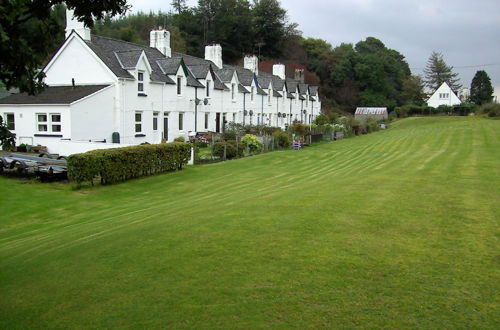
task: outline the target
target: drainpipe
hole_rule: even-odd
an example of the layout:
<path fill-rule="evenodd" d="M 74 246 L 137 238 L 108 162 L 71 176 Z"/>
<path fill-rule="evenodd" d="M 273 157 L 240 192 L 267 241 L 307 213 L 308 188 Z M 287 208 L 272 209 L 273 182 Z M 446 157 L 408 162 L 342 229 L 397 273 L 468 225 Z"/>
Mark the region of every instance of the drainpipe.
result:
<path fill-rule="evenodd" d="M 197 132 L 197 117 L 198 101 L 197 94 L 198 87 L 195 87 L 195 122 L 194 120 L 195 124 L 194 130 L 196 134 Z"/>
<path fill-rule="evenodd" d="M 279 111 L 279 97 L 275 98 L 277 99 L 277 108 L 276 119 L 276 123 L 277 123 L 276 127 L 279 127 L 279 119 L 278 115 Z"/>
<path fill-rule="evenodd" d="M 264 123 L 263 113 L 264 105 L 264 95 L 261 95 L 262 99 L 261 110 L 261 123 L 260 123 L 263 127 Z"/>
<path fill-rule="evenodd" d="M 246 95 L 247 94 L 243 93 L 244 98 L 243 101 L 243 126 L 245 126 L 245 121 L 246 117 L 245 113 L 246 109 Z"/>

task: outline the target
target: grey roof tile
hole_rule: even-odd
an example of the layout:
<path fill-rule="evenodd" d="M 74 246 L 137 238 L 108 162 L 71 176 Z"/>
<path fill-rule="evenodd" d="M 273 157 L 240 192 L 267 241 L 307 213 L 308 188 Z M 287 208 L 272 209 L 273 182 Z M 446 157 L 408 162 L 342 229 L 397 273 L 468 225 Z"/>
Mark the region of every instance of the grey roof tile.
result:
<path fill-rule="evenodd" d="M 137 50 L 118 51 L 114 52 L 122 68 L 127 69 L 132 69 L 136 68 L 139 59 L 143 51 L 139 49 Z"/>
<path fill-rule="evenodd" d="M 47 87 L 40 93 L 34 96 L 26 93 L 14 94 L 0 100 L 0 104 L 70 104 L 76 101 L 94 93 L 110 85 L 84 85 L 78 86 L 74 87 L 70 86 L 59 86 Z"/>

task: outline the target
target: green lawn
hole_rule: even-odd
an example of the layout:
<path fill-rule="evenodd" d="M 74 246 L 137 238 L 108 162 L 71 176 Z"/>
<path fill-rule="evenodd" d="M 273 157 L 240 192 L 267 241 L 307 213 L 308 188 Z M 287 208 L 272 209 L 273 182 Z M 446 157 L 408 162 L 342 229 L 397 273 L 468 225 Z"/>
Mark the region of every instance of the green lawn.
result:
<path fill-rule="evenodd" d="M 0 177 L 0 328 L 333 328 L 376 328 L 493 329 L 499 326 L 500 256 L 498 240 L 500 233 L 500 121 L 469 117 L 465 118 L 412 118 L 399 121 L 389 130 L 332 143 L 322 143 L 301 151 L 276 152 L 228 162 L 187 168 L 181 172 L 150 177 L 117 185 L 78 190 L 62 184 L 41 184 L 30 181 Z"/>

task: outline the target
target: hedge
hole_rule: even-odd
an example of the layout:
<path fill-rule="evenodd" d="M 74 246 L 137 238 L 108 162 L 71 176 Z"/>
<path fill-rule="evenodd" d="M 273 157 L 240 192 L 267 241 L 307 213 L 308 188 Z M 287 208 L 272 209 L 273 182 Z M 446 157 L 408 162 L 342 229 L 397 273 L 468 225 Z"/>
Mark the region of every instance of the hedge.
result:
<path fill-rule="evenodd" d="M 95 179 L 100 178 L 102 184 L 110 184 L 126 180 L 168 171 L 173 171 L 181 169 L 183 165 L 187 164 L 191 154 L 191 145 L 187 143 L 182 143 L 173 143 L 135 146 L 109 149 L 96 150 L 69 156 L 67 161 L 68 171 L 68 176 L 70 180 L 79 184 L 86 182 L 93 183 Z"/>

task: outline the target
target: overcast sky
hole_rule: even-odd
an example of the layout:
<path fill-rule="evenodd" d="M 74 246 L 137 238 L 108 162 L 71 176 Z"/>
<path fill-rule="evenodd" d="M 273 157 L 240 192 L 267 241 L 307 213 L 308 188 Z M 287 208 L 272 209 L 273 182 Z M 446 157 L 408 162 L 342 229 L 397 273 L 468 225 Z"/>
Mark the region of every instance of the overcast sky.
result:
<path fill-rule="evenodd" d="M 500 0 L 326 0 L 281 0 L 282 5 L 288 12 L 290 21 L 298 23 L 304 37 L 322 38 L 331 43 L 334 47 L 344 42 L 355 43 L 370 36 L 380 39 L 387 47 L 397 50 L 405 56 L 414 74 L 421 74 L 430 54 L 434 50 L 442 53 L 447 64 L 453 66 L 460 77 L 463 85 L 469 87 L 476 70 L 486 70 L 496 89 L 496 94 L 500 100 Z M 156 10 L 170 11 L 170 0 L 129 0 L 133 12 Z M 197 0 L 188 0 L 188 5 L 195 5 Z"/>

